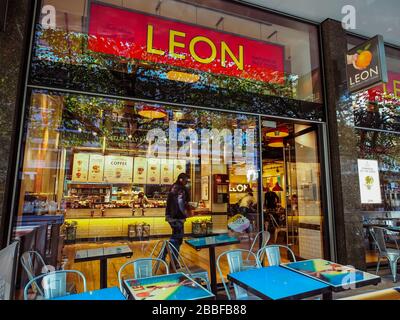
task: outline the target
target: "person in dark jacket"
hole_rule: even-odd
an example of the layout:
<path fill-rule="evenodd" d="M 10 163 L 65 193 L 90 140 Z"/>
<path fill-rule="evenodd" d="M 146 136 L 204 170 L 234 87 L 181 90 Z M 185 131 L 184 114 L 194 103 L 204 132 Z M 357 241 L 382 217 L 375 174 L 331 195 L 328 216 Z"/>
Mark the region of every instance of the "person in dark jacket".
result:
<path fill-rule="evenodd" d="M 184 231 L 184 223 L 187 217 L 189 206 L 190 197 L 188 188 L 186 186 L 189 181 L 188 175 L 184 173 L 180 173 L 176 181 L 172 186 L 168 194 L 166 208 L 166 221 L 170 224 L 172 231 L 170 241 L 175 247 L 179 251 L 181 245 L 183 241 Z"/>

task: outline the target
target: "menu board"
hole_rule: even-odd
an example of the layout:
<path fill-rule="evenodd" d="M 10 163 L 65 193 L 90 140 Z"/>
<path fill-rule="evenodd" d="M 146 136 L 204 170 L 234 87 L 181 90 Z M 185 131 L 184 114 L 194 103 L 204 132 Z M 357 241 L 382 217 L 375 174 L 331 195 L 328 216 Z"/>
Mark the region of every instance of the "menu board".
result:
<path fill-rule="evenodd" d="M 184 160 L 174 159 L 174 180 L 176 180 L 180 173 L 186 173 L 186 160 Z"/>
<path fill-rule="evenodd" d="M 89 165 L 88 182 L 103 182 L 104 166 L 104 157 L 103 155 L 95 154 L 91 154 L 90 156 Z"/>
<path fill-rule="evenodd" d="M 147 173 L 147 183 L 150 184 L 160 184 L 160 159 L 153 158 L 149 158 L 148 160 Z"/>
<path fill-rule="evenodd" d="M 86 182 L 88 178 L 89 153 L 75 153 L 74 156 L 73 164 L 72 181 L 82 182 Z"/>
<path fill-rule="evenodd" d="M 165 159 L 161 159 L 161 183 L 164 184 L 173 184 L 174 180 L 173 172 L 174 168 L 174 164 L 173 160 Z"/>
<path fill-rule="evenodd" d="M 361 203 L 366 204 L 378 204 L 382 203 L 381 191 L 380 182 L 379 172 L 378 161 L 374 160 L 358 159 L 358 168 L 360 188 Z"/>
<path fill-rule="evenodd" d="M 136 157 L 135 159 L 134 157 L 134 173 L 133 182 L 136 184 L 146 184 L 147 180 L 147 158 Z"/>
<path fill-rule="evenodd" d="M 111 183 L 132 183 L 133 163 L 133 157 L 119 156 L 110 155 L 105 157 L 104 168 L 104 181 Z"/>

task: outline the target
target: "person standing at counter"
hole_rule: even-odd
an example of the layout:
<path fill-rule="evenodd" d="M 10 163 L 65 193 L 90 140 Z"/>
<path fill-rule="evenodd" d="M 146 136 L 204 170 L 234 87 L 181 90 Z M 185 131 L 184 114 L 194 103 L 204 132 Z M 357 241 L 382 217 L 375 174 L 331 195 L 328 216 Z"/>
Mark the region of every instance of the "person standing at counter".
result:
<path fill-rule="evenodd" d="M 166 221 L 170 224 L 172 231 L 170 241 L 175 247 L 179 251 L 181 245 L 183 241 L 184 231 L 184 223 L 189 213 L 189 202 L 190 198 L 189 191 L 186 185 L 188 184 L 189 180 L 189 176 L 184 173 L 180 173 L 176 181 L 172 186 L 168 194 L 166 206 Z"/>

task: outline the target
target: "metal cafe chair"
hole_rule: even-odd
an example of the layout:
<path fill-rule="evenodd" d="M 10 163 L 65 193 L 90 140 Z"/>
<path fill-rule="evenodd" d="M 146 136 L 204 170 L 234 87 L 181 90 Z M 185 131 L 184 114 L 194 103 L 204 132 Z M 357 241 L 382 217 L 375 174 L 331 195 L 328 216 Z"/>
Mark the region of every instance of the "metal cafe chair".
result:
<path fill-rule="evenodd" d="M 256 248 L 258 242 L 261 236 L 261 248 L 265 247 L 268 243 L 271 237 L 270 232 L 266 231 L 261 231 L 257 233 L 255 237 L 249 250 L 249 251 L 253 252 L 254 248 Z M 248 255 L 247 260 L 249 257 Z"/>
<path fill-rule="evenodd" d="M 118 277 L 119 287 L 122 293 L 125 293 L 122 283 L 122 274 L 125 269 L 129 266 L 133 266 L 133 278 L 138 279 L 150 277 L 156 273 L 154 263 L 158 266 L 159 264 L 163 264 L 165 268 L 165 273 L 169 275 L 169 269 L 167 264 L 164 260 L 157 258 L 141 258 L 131 261 L 129 261 L 122 265 L 118 272 Z"/>
<path fill-rule="evenodd" d="M 23 268 L 27 274 L 28 275 L 28 279 L 31 280 L 40 274 L 47 273 L 51 271 L 45 263 L 41 255 L 36 251 L 25 251 L 21 256 L 20 261 Z M 40 286 L 37 286 L 37 289 L 42 296 L 44 294 L 43 293 L 40 288 Z M 35 269 L 37 270 L 39 267 L 40 273 L 36 275 Z M 38 266 L 36 266 L 36 263 L 38 263 Z"/>
<path fill-rule="evenodd" d="M 82 281 L 83 292 L 86 292 L 86 279 L 84 275 L 79 271 L 75 270 L 59 270 L 39 275 L 30 280 L 27 284 L 24 289 L 24 300 L 31 300 L 30 298 L 33 294 L 34 300 L 47 300 L 65 296 L 77 292 L 69 292 L 67 282 L 67 274 L 74 274 L 78 276 Z"/>
<path fill-rule="evenodd" d="M 376 246 L 378 250 L 378 262 L 377 266 L 376 273 L 378 273 L 380 265 L 381 259 L 385 256 L 388 260 L 389 264 L 393 278 L 393 282 L 397 282 L 397 263 L 400 258 L 400 252 L 398 244 L 395 238 L 393 238 L 397 249 L 387 247 L 385 237 L 386 229 L 382 227 L 372 227 L 370 231 L 371 235 Z"/>
<path fill-rule="evenodd" d="M 188 266 L 184 258 L 172 243 L 168 240 L 159 240 L 155 245 L 149 257 L 157 256 L 156 257 L 165 261 L 167 253 L 169 253 L 171 261 L 171 269 L 175 269 L 174 271 L 178 272 L 182 272 L 195 280 L 198 279 L 206 284 L 208 290 L 211 291 L 211 286 L 210 281 L 208 275 L 208 271 L 201 267 L 196 265 L 192 265 Z M 156 254 L 158 248 L 161 245 L 160 251 Z"/>
<path fill-rule="evenodd" d="M 281 257 L 280 248 L 284 248 L 288 252 L 290 253 L 292 259 L 291 261 L 295 262 L 296 260 L 294 253 L 289 247 L 282 245 L 267 245 L 258 250 L 257 255 L 257 260 L 260 267 L 261 267 L 264 260 L 264 254 L 267 258 L 269 266 L 276 266 L 281 264 Z"/>
<path fill-rule="evenodd" d="M 229 269 L 229 273 L 244 271 L 253 268 L 258 268 L 259 265 L 256 254 L 248 250 L 242 249 L 232 249 L 224 252 L 218 256 L 216 263 L 217 268 L 228 299 L 232 301 L 232 298 L 229 287 L 229 284 L 227 284 L 223 275 L 221 267 L 221 258 L 226 257 L 228 264 Z M 246 290 L 235 284 L 233 284 L 233 287 L 235 295 L 235 300 L 262 300 L 255 296 L 250 295 Z M 253 257 L 254 261 L 247 259 L 247 260 L 243 258 L 244 256 Z"/>
<path fill-rule="evenodd" d="M 278 238 L 279 233 L 283 231 L 287 233 L 286 234 L 288 233 L 288 228 L 285 226 L 280 226 L 277 222 L 273 215 L 271 214 L 269 214 L 271 222 L 273 226 L 275 231 L 274 232 L 274 243 L 276 243 Z"/>

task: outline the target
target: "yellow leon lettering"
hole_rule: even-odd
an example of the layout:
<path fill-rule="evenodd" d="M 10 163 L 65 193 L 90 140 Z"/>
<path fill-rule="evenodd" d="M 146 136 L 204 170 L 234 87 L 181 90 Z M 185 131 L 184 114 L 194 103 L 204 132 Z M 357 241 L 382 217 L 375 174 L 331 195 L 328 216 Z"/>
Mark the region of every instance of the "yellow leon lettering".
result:
<path fill-rule="evenodd" d="M 224 41 L 222 41 L 221 46 L 221 65 L 226 68 L 226 54 L 228 54 L 233 61 L 235 63 L 239 70 L 243 70 L 244 68 L 244 50 L 242 45 L 239 46 L 239 58 L 236 57 L 232 51 Z"/>
<path fill-rule="evenodd" d="M 169 39 L 169 53 L 171 57 L 178 59 L 184 59 L 186 58 L 184 54 L 179 54 L 175 52 L 175 48 L 185 48 L 185 44 L 180 42 L 176 41 L 175 37 L 182 37 L 182 38 L 186 37 L 186 33 L 173 30 L 170 30 Z"/>
<path fill-rule="evenodd" d="M 148 25 L 147 40 L 147 52 L 152 54 L 163 55 L 165 54 L 165 52 L 161 50 L 153 48 L 153 37 L 154 29 L 152 25 Z"/>
<path fill-rule="evenodd" d="M 190 53 L 194 59 L 198 62 L 205 64 L 208 64 L 212 62 L 216 59 L 217 53 L 217 49 L 214 43 L 209 39 L 205 37 L 201 36 L 197 36 L 191 40 L 189 47 Z M 210 57 L 206 58 L 202 58 L 196 53 L 195 48 L 196 44 L 200 42 L 204 42 L 208 44 L 211 49 L 211 53 Z"/>

